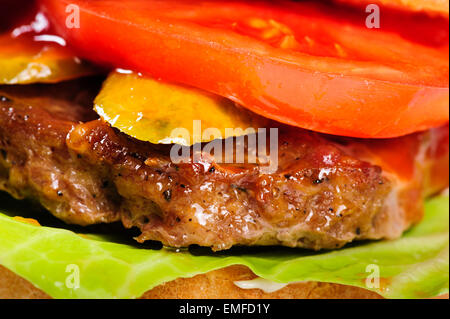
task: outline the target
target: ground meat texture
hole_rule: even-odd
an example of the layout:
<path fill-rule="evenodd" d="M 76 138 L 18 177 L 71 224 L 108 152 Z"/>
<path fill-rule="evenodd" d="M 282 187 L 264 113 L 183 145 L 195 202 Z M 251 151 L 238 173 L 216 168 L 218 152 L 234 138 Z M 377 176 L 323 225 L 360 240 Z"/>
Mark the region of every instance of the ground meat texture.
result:
<path fill-rule="evenodd" d="M 63 87 L 64 94 L 54 95 L 55 87 L 47 85 L 26 94 L 16 87 L 0 87 L 0 189 L 8 192 L 17 198 L 31 198 L 37 200 L 53 214 L 68 223 L 84 225 L 122 221 L 125 227 L 137 227 L 142 231 L 137 241 L 157 240 L 168 246 L 183 247 L 195 244 L 221 251 L 237 245 L 278 245 L 316 249 L 332 249 L 341 247 L 354 240 L 395 238 L 422 218 L 424 197 L 448 186 L 448 128 L 442 128 L 397 139 L 377 142 L 334 137 L 294 128 L 280 126 L 279 147 L 279 166 L 275 173 L 263 173 L 257 164 L 222 164 L 215 162 L 213 156 L 205 156 L 201 162 L 175 164 L 170 161 L 170 146 L 154 145 L 136 140 L 112 128 L 101 120 L 95 120 L 89 99 L 75 99 L 82 90 L 79 85 Z M 396 145 L 411 145 L 403 160 L 411 169 L 407 172 L 380 160 L 382 153 Z"/>

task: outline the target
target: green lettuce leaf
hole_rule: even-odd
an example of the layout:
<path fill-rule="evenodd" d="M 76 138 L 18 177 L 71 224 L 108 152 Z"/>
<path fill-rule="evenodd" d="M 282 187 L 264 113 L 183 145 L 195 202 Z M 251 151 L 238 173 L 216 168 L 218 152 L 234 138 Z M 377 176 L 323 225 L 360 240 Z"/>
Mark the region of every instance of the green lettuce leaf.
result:
<path fill-rule="evenodd" d="M 337 251 L 319 253 L 296 249 L 269 248 L 244 251 L 235 251 L 215 254 L 203 251 L 193 253 L 186 250 L 178 251 L 166 248 L 158 250 L 144 249 L 136 245 L 110 242 L 108 238 L 100 234 L 82 236 L 71 231 L 59 228 L 36 226 L 22 222 L 0 212 L 0 263 L 55 298 L 136 298 L 151 288 L 180 277 L 189 277 L 237 264 L 248 266 L 257 275 L 265 279 L 281 283 L 308 281 L 330 282 L 361 287 L 375 291 L 387 298 L 429 298 L 448 293 L 449 283 L 449 197 L 440 197 L 427 202 L 425 220 L 398 240 L 356 244 Z M 379 270 L 379 281 L 371 277 Z M 379 283 L 379 288 L 366 285 Z"/>

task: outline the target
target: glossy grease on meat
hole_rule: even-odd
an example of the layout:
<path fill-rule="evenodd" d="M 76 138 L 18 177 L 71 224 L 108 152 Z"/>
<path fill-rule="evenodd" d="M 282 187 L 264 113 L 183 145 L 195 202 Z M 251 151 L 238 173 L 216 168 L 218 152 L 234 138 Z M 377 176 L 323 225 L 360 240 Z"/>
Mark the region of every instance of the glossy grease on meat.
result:
<path fill-rule="evenodd" d="M 153 145 L 133 139 L 115 130 L 100 120 L 94 120 L 88 103 L 73 98 L 81 88 L 65 88 L 70 98 L 41 93 L 25 97 L 14 89 L 0 87 L 0 188 L 19 198 L 34 198 L 57 217 L 69 223 L 84 225 L 121 220 L 126 227 L 138 226 L 142 232 L 137 241 L 158 240 L 169 246 L 184 247 L 193 244 L 211 247 L 215 250 L 224 250 L 236 245 L 279 245 L 317 249 L 333 249 L 355 240 L 369 239 L 396 238 L 406 229 L 422 219 L 424 195 L 440 189 L 448 185 L 448 127 L 393 140 L 377 142 L 378 148 L 372 146 L 371 141 L 344 139 L 280 126 L 279 149 L 279 167 L 276 173 L 265 175 L 257 164 L 217 164 L 212 156 L 204 156 L 202 163 L 186 163 L 176 165 L 169 160 L 170 146 Z M 395 143 L 410 146 L 399 166 L 410 166 L 409 175 L 383 161 L 384 155 Z M 45 91 L 52 86 L 42 86 L 39 91 Z M 439 177 L 431 172 L 440 171 Z"/>

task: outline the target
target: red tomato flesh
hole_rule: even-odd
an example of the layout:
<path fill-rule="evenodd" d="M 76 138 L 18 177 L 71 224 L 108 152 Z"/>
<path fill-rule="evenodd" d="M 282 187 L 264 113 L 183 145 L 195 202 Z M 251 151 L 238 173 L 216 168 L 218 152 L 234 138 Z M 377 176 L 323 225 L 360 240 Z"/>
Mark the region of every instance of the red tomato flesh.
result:
<path fill-rule="evenodd" d="M 382 13 L 382 29 L 368 29 L 365 24 L 367 13 L 357 10 L 345 9 L 317 2 L 257 1 L 129 0 L 125 1 L 41 0 L 41 7 L 52 23 L 56 31 L 82 56 L 93 61 L 111 66 L 134 70 L 150 76 L 197 87 L 229 98 L 263 116 L 288 124 L 330 134 L 369 138 L 383 138 L 399 136 L 446 124 L 449 118 L 448 101 L 448 19 L 407 13 Z M 72 3 L 80 7 L 80 28 L 66 28 L 66 21 L 69 15 L 65 8 Z"/>

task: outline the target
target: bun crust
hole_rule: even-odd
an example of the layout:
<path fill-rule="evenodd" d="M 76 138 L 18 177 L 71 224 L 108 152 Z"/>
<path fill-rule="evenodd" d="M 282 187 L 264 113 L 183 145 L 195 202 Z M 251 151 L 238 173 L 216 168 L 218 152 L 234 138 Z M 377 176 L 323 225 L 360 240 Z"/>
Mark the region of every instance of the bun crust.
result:
<path fill-rule="evenodd" d="M 7 269 L 0 265 L 0 299 L 50 299 L 50 296 L 49 296 L 39 289 L 33 286 L 31 283 Z"/>
<path fill-rule="evenodd" d="M 243 266 L 234 266 L 190 278 L 181 278 L 157 287 L 145 293 L 142 297 L 144 299 L 381 299 L 381 296 L 373 292 L 355 287 L 334 284 L 313 282 L 293 284 L 286 287 L 276 292 L 269 294 L 258 289 L 246 290 L 240 288 L 235 285 L 233 281 L 250 280 L 257 277 L 247 268 Z M 49 299 L 49 296 L 26 280 L 20 277 L 2 266 L 0 266 L 0 299 Z"/>

